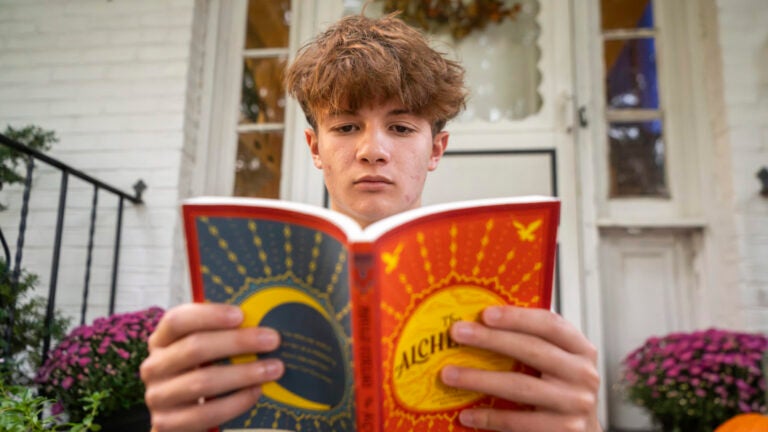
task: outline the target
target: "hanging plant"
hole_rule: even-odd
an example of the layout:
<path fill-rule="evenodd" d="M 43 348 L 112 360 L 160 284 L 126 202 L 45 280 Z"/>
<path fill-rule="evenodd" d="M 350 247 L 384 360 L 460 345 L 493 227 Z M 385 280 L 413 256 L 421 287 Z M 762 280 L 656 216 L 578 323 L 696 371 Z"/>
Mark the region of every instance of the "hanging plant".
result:
<path fill-rule="evenodd" d="M 520 3 L 501 0 L 382 0 L 385 13 L 400 11 L 399 17 L 409 24 L 429 32 L 436 32 L 447 28 L 455 40 L 461 40 L 473 31 L 483 29 L 490 23 L 500 23 L 506 19 L 513 19 L 518 15 L 522 8 Z"/>

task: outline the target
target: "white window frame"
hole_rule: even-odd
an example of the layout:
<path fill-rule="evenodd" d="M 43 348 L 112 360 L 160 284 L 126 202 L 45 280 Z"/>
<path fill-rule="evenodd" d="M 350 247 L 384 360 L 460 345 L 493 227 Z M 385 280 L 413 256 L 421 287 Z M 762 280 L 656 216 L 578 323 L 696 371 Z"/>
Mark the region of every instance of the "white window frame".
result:
<path fill-rule="evenodd" d="M 314 167 L 309 153 L 305 148 L 304 130 L 307 126 L 303 113 L 297 103 L 289 97 L 287 101 L 284 125 L 269 124 L 263 125 L 238 125 L 243 55 L 250 56 L 274 55 L 273 50 L 245 51 L 244 44 L 248 0 L 210 0 L 205 51 L 206 55 L 203 77 L 203 94 L 199 140 L 196 156 L 197 166 L 195 180 L 192 190 L 195 195 L 231 196 L 234 188 L 238 132 L 251 131 L 284 130 L 280 194 L 281 199 L 303 202 L 321 205 L 323 200 L 323 189 L 316 186 L 323 183 L 321 172 Z M 321 28 L 339 17 L 343 8 L 341 0 L 293 0 L 288 52 L 290 61 L 301 46 L 315 35 Z M 280 48 L 279 53 L 286 51 Z"/>
<path fill-rule="evenodd" d="M 596 70 L 592 73 L 591 92 L 592 109 L 588 109 L 595 149 L 595 167 L 597 171 L 597 202 L 600 226 L 665 226 L 699 228 L 703 226 L 698 177 L 698 163 L 685 163 L 689 159 L 698 162 L 696 123 L 686 113 L 695 111 L 694 98 L 695 91 L 693 82 L 684 78 L 692 75 L 687 28 L 685 14 L 690 13 L 690 4 L 685 1 L 668 2 L 661 0 L 654 0 L 653 7 L 655 31 L 639 31 L 655 35 L 660 106 L 666 157 L 666 179 L 670 194 L 670 198 L 644 197 L 609 197 L 609 173 L 607 131 L 607 114 L 604 90 L 604 70 Z M 588 37 L 591 41 L 592 65 L 602 64 L 603 48 L 599 18 L 600 12 L 597 4 L 590 2 L 593 33 Z"/>

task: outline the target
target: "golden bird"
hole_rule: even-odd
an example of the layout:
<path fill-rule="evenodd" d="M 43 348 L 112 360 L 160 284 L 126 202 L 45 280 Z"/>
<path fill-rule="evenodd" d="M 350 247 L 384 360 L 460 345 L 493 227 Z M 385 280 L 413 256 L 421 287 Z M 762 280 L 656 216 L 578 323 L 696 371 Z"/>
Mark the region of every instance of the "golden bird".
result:
<path fill-rule="evenodd" d="M 534 232 L 541 226 L 542 222 L 540 219 L 527 225 L 527 226 L 517 221 L 513 221 L 513 224 L 517 230 L 518 235 L 521 241 L 525 241 L 532 242 L 536 239 Z"/>
<path fill-rule="evenodd" d="M 386 274 L 390 274 L 397 266 L 399 262 L 400 255 L 404 246 L 400 242 L 392 253 L 384 252 L 382 253 L 381 258 L 386 265 L 385 270 Z"/>

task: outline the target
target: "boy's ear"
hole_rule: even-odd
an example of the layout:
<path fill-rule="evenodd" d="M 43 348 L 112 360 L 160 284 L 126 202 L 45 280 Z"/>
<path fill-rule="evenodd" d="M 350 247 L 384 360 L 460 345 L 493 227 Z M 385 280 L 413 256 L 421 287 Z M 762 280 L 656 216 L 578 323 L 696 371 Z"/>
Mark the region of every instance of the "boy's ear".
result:
<path fill-rule="evenodd" d="M 317 169 L 322 169 L 322 161 L 319 155 L 317 132 L 312 128 L 308 128 L 304 130 L 305 134 L 305 138 L 310 151 L 313 163 Z"/>
<path fill-rule="evenodd" d="M 441 131 L 436 134 L 433 138 L 432 145 L 432 150 L 429 161 L 428 166 L 428 170 L 432 171 L 436 169 L 446 149 L 448 144 L 449 134 L 447 131 Z"/>

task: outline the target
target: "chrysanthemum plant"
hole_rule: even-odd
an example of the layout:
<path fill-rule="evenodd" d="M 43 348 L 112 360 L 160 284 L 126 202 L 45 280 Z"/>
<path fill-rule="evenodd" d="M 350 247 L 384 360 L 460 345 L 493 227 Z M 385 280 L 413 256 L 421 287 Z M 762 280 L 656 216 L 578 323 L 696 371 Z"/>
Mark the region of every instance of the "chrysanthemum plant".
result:
<path fill-rule="evenodd" d="M 726 420 L 740 413 L 768 413 L 765 400 L 766 384 L 761 366 L 761 359 L 768 346 L 768 339 L 765 335 L 744 333 L 715 329 L 690 333 L 675 333 L 662 337 L 652 337 L 625 358 L 623 379 L 628 399 L 648 411 L 652 417 L 666 432 L 711 431 Z"/>
<path fill-rule="evenodd" d="M 115 314 L 109 317 L 96 319 L 92 325 L 84 325 L 76 328 L 67 335 L 50 354 L 48 358 L 38 372 L 37 381 L 42 392 L 56 398 L 70 417 L 76 420 L 80 419 L 85 413 L 81 403 L 82 398 L 103 390 L 109 390 L 109 397 L 101 401 L 100 414 L 105 415 L 138 406 L 144 403 L 144 386 L 139 375 L 140 364 L 148 355 L 147 343 L 149 336 L 154 330 L 164 311 L 156 306 L 148 309 L 129 313 Z"/>

